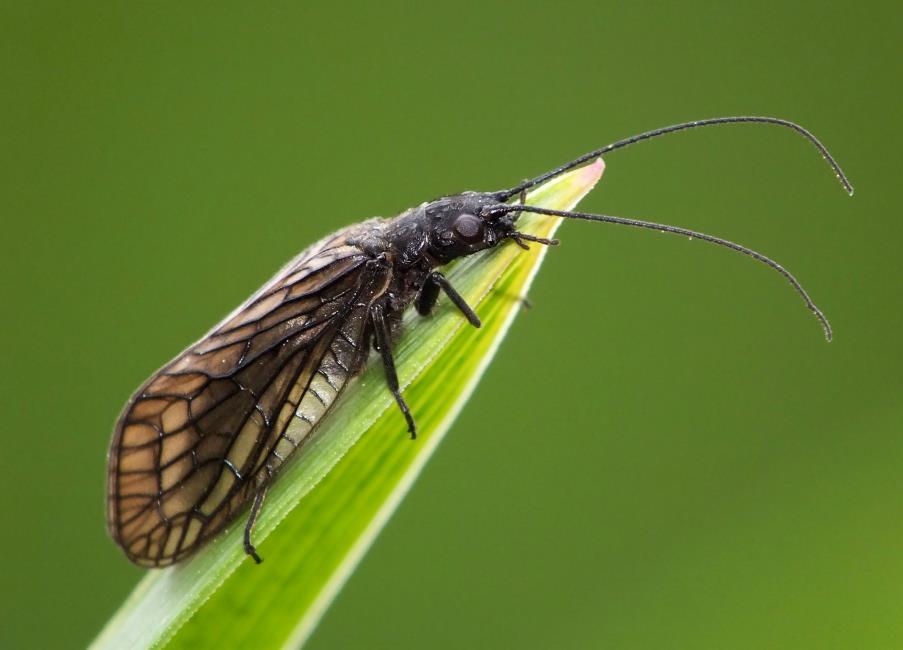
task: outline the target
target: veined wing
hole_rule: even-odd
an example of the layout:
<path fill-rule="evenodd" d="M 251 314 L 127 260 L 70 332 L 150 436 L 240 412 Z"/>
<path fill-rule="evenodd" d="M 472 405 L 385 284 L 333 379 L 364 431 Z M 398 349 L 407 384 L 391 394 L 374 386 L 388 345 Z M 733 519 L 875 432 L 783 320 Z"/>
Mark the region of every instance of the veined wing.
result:
<path fill-rule="evenodd" d="M 108 525 L 112 535 L 131 560 L 147 566 L 163 566 L 183 558 L 224 527 L 253 494 L 303 441 L 367 357 L 368 306 L 385 291 L 390 271 L 369 262 L 359 249 L 347 244 L 348 231 L 342 231 L 301 253 L 251 298 L 204 337 L 151 377 L 132 397 L 117 422 L 109 456 L 108 493 Z M 293 417 L 301 419 L 289 438 L 286 427 Z"/>

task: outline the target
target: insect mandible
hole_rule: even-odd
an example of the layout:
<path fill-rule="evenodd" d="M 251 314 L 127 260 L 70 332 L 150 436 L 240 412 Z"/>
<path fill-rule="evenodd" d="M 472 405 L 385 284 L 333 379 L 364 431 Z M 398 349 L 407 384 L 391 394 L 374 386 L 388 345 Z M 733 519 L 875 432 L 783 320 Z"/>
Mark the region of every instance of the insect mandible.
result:
<path fill-rule="evenodd" d="M 850 195 L 854 190 L 834 158 L 810 132 L 789 121 L 770 117 L 723 117 L 683 123 L 646 132 L 599 148 L 510 189 L 491 192 L 465 192 L 429 201 L 389 219 L 375 218 L 340 230 L 303 251 L 232 314 L 154 374 L 131 396 L 115 426 L 108 464 L 107 522 L 110 533 L 132 562 L 156 568 L 182 560 L 223 529 L 251 502 L 244 537 L 245 552 L 260 562 L 250 536 L 269 485 L 292 454 L 306 443 L 353 376 L 361 371 L 374 347 L 382 361 L 388 386 L 414 439 L 416 422 L 400 391 L 392 350 L 404 311 L 412 304 L 421 315 L 429 315 L 442 292 L 473 326 L 480 327 L 480 318 L 438 269 L 450 261 L 510 242 L 518 246 L 558 244 L 517 230 L 518 215 L 527 212 L 652 229 L 697 238 L 747 255 L 779 272 L 795 289 L 820 322 L 829 341 L 832 335 L 830 324 L 797 280 L 782 266 L 760 253 L 726 240 L 679 227 L 604 215 L 547 209 L 523 204 L 528 189 L 603 155 L 641 141 L 684 130 L 730 123 L 765 123 L 789 128 L 813 143 Z M 288 423 L 294 418 L 302 422 L 288 433 Z"/>

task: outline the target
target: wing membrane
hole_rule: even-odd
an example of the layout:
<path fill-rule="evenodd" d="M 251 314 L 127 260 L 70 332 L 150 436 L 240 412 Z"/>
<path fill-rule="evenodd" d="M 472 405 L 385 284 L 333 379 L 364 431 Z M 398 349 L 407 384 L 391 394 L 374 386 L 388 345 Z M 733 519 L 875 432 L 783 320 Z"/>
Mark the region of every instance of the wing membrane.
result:
<path fill-rule="evenodd" d="M 371 264 L 358 248 L 347 244 L 347 232 L 337 234 L 302 253 L 222 323 L 155 374 L 135 393 L 117 422 L 110 453 L 108 487 L 108 524 L 113 536 L 133 562 L 159 567 L 179 560 L 218 532 L 305 439 L 367 356 L 369 305 L 386 290 L 389 271 Z M 292 418 L 299 419 L 288 434 Z"/>

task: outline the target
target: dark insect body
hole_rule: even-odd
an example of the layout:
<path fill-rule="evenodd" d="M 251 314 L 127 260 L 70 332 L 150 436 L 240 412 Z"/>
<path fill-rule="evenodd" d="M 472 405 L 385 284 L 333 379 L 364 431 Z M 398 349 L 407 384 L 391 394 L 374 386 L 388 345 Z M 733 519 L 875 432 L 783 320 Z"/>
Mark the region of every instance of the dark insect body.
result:
<path fill-rule="evenodd" d="M 791 283 L 831 337 L 829 323 L 792 275 L 771 259 L 731 242 L 685 229 L 618 217 L 551 210 L 523 204 L 526 190 L 609 152 L 649 138 L 681 130 L 726 123 L 751 122 L 774 124 L 794 129 L 815 145 L 851 195 L 853 190 L 835 161 L 811 133 L 790 122 L 766 117 L 731 117 L 691 122 L 652 131 L 603 147 L 513 188 L 494 192 L 467 192 L 424 203 L 390 219 L 375 218 L 339 231 L 302 252 L 225 320 L 157 372 L 135 392 L 118 419 L 109 455 L 107 511 L 109 532 L 132 562 L 157 567 L 180 561 L 218 533 L 251 502 L 251 511 L 245 529 L 245 551 L 260 562 L 249 536 L 271 480 L 296 449 L 303 446 L 350 380 L 366 364 L 372 346 L 381 356 L 389 388 L 405 418 L 412 438 L 416 435 L 415 422 L 399 390 L 392 349 L 405 309 L 413 303 L 419 314 L 428 315 L 443 292 L 476 328 L 481 320 L 438 269 L 456 259 L 512 241 L 517 245 L 558 243 L 518 232 L 515 225 L 522 211 L 627 225 L 687 235 L 736 250 L 773 267 Z"/>

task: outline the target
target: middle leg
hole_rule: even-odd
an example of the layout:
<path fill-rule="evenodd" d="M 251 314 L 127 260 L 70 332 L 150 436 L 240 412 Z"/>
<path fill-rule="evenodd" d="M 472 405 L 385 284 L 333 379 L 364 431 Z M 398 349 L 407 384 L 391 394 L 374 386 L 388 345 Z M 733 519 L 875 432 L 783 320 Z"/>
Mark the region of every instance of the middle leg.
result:
<path fill-rule="evenodd" d="M 374 329 L 377 349 L 381 356 L 389 389 L 405 418 L 412 439 L 416 439 L 416 425 L 409 408 L 400 392 L 400 386 L 391 347 L 391 332 L 384 313 L 383 306 L 377 303 L 370 308 L 371 321 Z"/>

